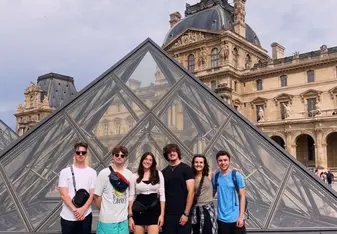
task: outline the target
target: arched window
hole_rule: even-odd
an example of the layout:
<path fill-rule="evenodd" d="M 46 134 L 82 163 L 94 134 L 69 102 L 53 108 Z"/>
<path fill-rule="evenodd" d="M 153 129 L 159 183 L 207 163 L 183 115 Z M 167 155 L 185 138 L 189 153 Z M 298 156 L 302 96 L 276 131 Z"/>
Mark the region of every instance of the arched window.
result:
<path fill-rule="evenodd" d="M 193 72 L 194 72 L 195 68 L 195 58 L 193 54 L 190 54 L 188 57 L 188 71 Z"/>
<path fill-rule="evenodd" d="M 233 64 L 236 69 L 238 66 L 238 60 L 239 56 L 238 49 L 235 47 L 232 52 L 233 54 Z"/>
<path fill-rule="evenodd" d="M 215 49 L 212 49 L 211 54 L 211 68 L 215 68 L 219 66 L 219 50 L 217 48 L 213 48 Z"/>

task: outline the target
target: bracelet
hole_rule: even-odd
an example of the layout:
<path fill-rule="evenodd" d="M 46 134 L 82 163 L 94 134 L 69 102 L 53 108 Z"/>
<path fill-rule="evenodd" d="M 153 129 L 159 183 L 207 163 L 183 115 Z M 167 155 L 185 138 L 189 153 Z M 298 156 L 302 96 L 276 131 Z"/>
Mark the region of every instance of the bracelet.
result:
<path fill-rule="evenodd" d="M 134 215 L 130 214 L 128 215 L 128 219 L 132 218 L 133 216 Z"/>

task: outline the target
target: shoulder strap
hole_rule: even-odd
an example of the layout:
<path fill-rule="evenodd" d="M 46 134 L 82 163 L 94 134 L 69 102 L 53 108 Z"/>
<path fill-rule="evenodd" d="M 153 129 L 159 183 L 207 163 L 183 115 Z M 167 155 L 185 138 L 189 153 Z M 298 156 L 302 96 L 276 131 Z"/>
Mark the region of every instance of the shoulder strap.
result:
<path fill-rule="evenodd" d="M 73 184 L 75 192 L 76 193 L 77 192 L 76 187 L 75 175 L 74 174 L 73 166 L 70 166 L 70 168 L 72 175 Z"/>
<path fill-rule="evenodd" d="M 236 171 L 234 170 L 232 170 L 232 178 L 235 189 L 239 195 L 239 188 L 236 175 Z"/>
<path fill-rule="evenodd" d="M 115 172 L 114 171 L 111 165 L 110 164 L 109 168 L 111 172 Z"/>
<path fill-rule="evenodd" d="M 194 197 L 194 204 L 196 204 L 199 197 L 200 197 L 201 191 L 204 181 L 205 176 L 202 176 L 198 187 Z"/>
<path fill-rule="evenodd" d="M 215 182 L 214 180 L 215 186 L 215 190 L 217 190 L 218 186 L 218 180 L 220 173 L 220 171 L 217 171 L 214 178 Z"/>

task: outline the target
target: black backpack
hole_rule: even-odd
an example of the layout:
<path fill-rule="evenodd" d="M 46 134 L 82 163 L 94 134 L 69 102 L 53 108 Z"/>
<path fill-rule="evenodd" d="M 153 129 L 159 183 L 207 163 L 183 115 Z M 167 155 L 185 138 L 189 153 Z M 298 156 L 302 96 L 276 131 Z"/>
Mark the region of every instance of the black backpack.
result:
<path fill-rule="evenodd" d="M 236 170 L 232 170 L 232 179 L 234 186 L 239 198 L 239 202 L 240 200 L 240 196 L 239 189 L 240 189 L 237 181 L 236 172 L 237 172 Z M 217 171 L 214 178 L 216 180 L 214 181 L 215 185 L 214 189 L 216 192 L 218 185 L 218 180 L 220 173 L 220 171 Z M 246 219 L 250 218 L 249 217 L 248 208 L 248 201 L 246 196 L 245 201 L 245 209 Z M 235 203 L 236 207 L 238 205 L 235 198 Z"/>

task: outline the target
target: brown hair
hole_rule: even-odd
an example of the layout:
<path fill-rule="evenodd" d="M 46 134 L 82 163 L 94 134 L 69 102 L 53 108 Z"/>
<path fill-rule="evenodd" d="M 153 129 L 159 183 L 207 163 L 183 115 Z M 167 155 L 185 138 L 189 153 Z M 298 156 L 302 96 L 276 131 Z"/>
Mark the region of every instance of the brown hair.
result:
<path fill-rule="evenodd" d="M 203 158 L 204 162 L 204 167 L 202 171 L 202 175 L 204 176 L 208 176 L 209 174 L 209 165 L 207 159 L 204 155 L 200 154 L 196 154 L 196 156 L 195 154 L 192 160 L 192 169 L 195 176 L 196 174 L 196 170 L 194 166 L 195 160 L 197 158 Z"/>
<path fill-rule="evenodd" d="M 177 152 L 179 160 L 180 158 L 181 160 L 181 152 L 177 144 L 167 144 L 163 149 L 163 154 L 164 158 L 168 161 L 168 155 L 172 152 L 174 151 Z"/>
<path fill-rule="evenodd" d="M 217 161 L 219 157 L 222 156 L 227 156 L 229 159 L 230 162 L 231 157 L 229 153 L 227 151 L 221 150 L 216 154 L 216 159 Z"/>
<path fill-rule="evenodd" d="M 83 147 L 87 149 L 88 149 L 88 144 L 87 143 L 82 141 L 79 141 L 74 144 L 74 148 L 76 151 L 79 147 Z"/>
<path fill-rule="evenodd" d="M 141 157 L 138 169 L 138 176 L 139 176 L 136 182 L 139 183 L 141 182 L 144 176 L 144 168 L 142 164 L 143 162 L 149 154 L 152 158 L 152 164 L 150 168 L 150 173 L 149 182 L 153 185 L 158 184 L 160 180 L 159 178 L 159 174 L 156 168 L 157 164 L 156 160 L 152 152 L 145 152 Z"/>
<path fill-rule="evenodd" d="M 125 156 L 126 158 L 128 155 L 128 149 L 124 146 L 117 146 L 113 148 L 111 152 L 113 154 L 111 155 L 119 154 L 119 152 L 122 152 Z"/>

